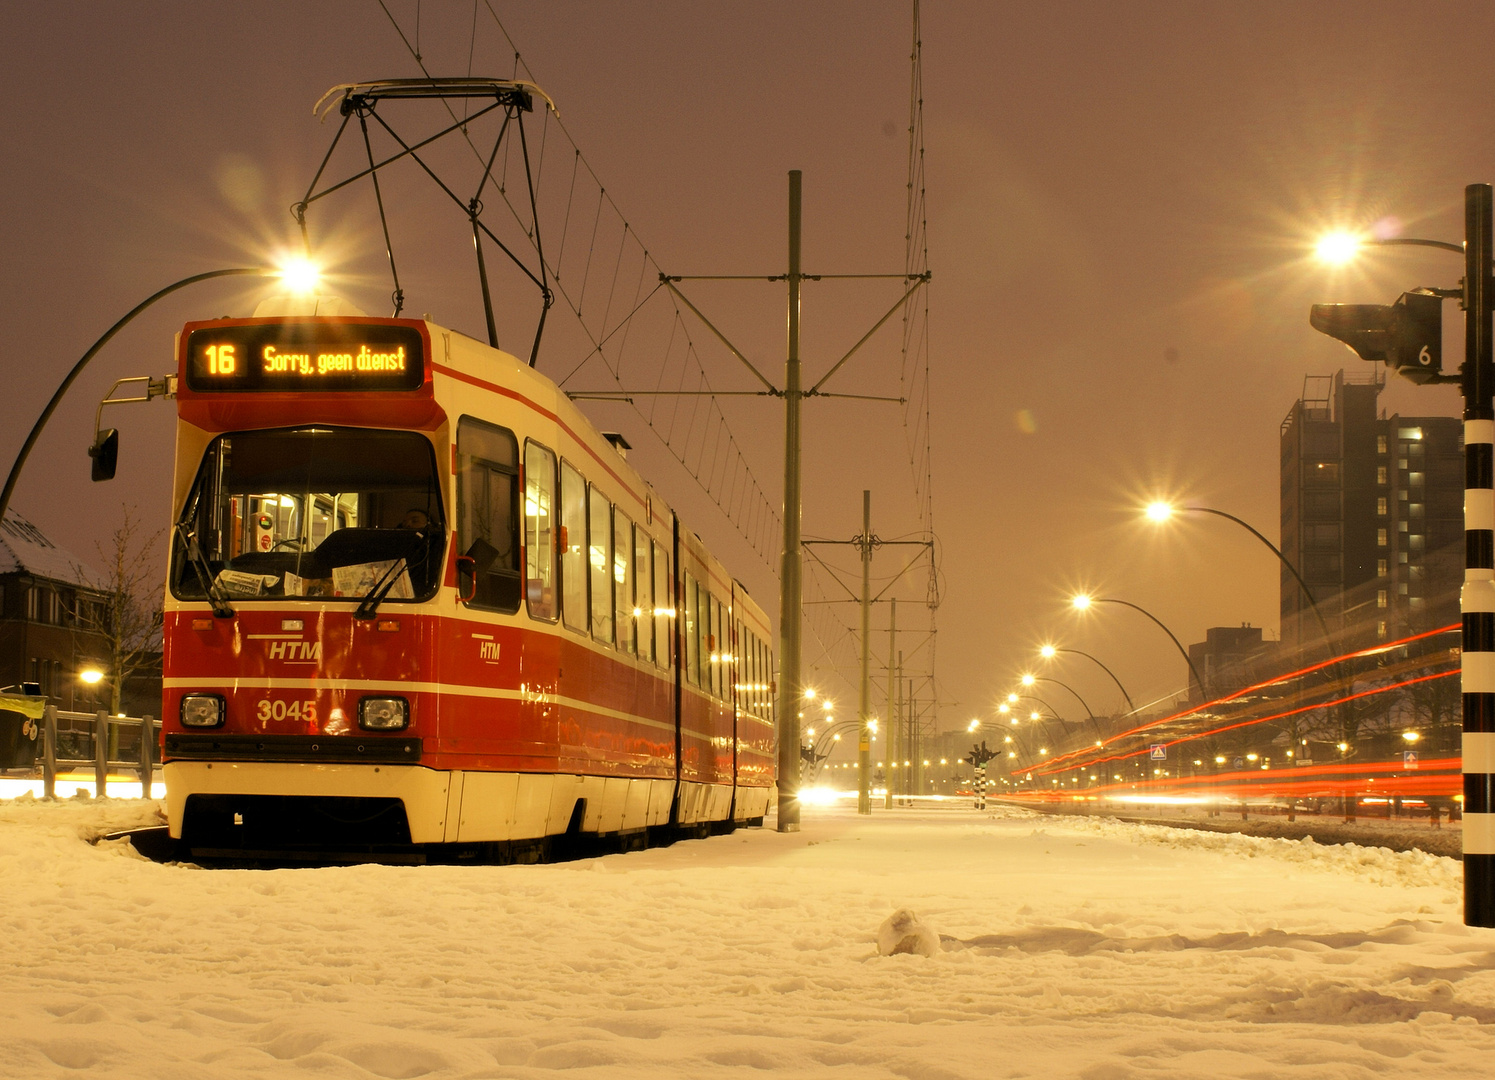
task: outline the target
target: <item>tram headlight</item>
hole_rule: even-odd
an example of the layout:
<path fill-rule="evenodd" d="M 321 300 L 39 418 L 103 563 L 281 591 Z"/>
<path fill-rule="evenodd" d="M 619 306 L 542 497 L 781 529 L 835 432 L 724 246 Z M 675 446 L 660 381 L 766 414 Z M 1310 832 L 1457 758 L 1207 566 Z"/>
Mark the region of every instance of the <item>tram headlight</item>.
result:
<path fill-rule="evenodd" d="M 384 731 L 402 730 L 409 725 L 409 707 L 406 699 L 395 697 L 365 697 L 359 701 L 359 726 L 365 730 Z"/>
<path fill-rule="evenodd" d="M 180 720 L 184 727 L 204 728 L 219 727 L 224 721 L 226 711 L 224 699 L 218 695 L 206 694 L 187 694 L 182 697 L 180 705 Z"/>

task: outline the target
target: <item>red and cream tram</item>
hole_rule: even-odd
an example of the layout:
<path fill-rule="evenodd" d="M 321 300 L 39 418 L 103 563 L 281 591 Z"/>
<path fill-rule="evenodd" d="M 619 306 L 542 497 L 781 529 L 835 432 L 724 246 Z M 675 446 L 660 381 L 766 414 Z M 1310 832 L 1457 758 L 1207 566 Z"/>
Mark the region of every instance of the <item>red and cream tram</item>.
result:
<path fill-rule="evenodd" d="M 198 853 L 314 849 L 365 850 L 538 844 L 555 835 L 643 835 L 646 829 L 761 823 L 775 779 L 771 634 L 763 611 L 625 459 L 626 443 L 600 433 L 552 382 L 514 357 L 427 321 L 360 317 L 272 317 L 189 323 L 180 334 L 173 544 L 164 614 L 164 764 L 170 834 Z"/>

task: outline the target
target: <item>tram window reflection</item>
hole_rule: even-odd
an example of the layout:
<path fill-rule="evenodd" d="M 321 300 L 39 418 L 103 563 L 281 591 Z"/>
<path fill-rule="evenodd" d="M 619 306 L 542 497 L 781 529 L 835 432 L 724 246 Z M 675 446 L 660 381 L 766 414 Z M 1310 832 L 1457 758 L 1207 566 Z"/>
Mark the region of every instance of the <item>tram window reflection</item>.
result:
<path fill-rule="evenodd" d="M 458 423 L 457 467 L 458 473 L 458 551 L 473 562 L 458 564 L 464 595 L 471 594 L 471 605 L 511 613 L 518 611 L 520 592 L 517 442 L 511 431 L 463 416 Z"/>
<path fill-rule="evenodd" d="M 614 614 L 612 553 L 613 537 L 611 518 L 612 508 L 606 497 L 593 485 L 589 488 L 588 511 L 588 560 L 590 567 L 591 601 L 591 629 L 594 640 L 609 644 L 614 641 Z"/>
<path fill-rule="evenodd" d="M 658 665 L 666 668 L 670 667 L 675 618 L 676 601 L 671 592 L 672 579 L 670 571 L 670 555 L 660 544 L 654 544 L 654 593 L 656 618 L 654 623 L 655 643 L 655 660 Z"/>
<path fill-rule="evenodd" d="M 687 571 L 683 576 L 683 608 L 684 624 L 682 634 L 685 650 L 683 661 L 686 679 L 693 685 L 700 685 L 699 666 L 699 643 L 696 636 L 696 627 L 699 622 L 699 614 L 697 606 L 697 585 L 692 575 Z"/>
<path fill-rule="evenodd" d="M 555 529 L 555 490 L 556 482 L 555 457 L 550 451 L 534 443 L 527 443 L 525 459 L 525 544 L 528 611 L 531 617 L 552 622 L 557 618 Z"/>
<path fill-rule="evenodd" d="M 584 634 L 588 631 L 588 574 L 587 553 L 586 484 L 580 473 L 564 460 L 561 467 L 561 535 L 558 542 L 561 551 L 562 617 L 566 627 Z"/>
<path fill-rule="evenodd" d="M 632 653 L 635 647 L 634 636 L 635 623 L 633 614 L 635 577 L 633 559 L 632 523 L 622 511 L 614 508 L 614 529 L 613 571 L 615 596 L 615 621 L 617 644 L 621 650 Z"/>
<path fill-rule="evenodd" d="M 635 577 L 635 597 L 637 654 L 642 661 L 654 661 L 655 631 L 655 615 L 654 576 L 651 559 L 653 547 L 643 526 L 634 525 Z"/>

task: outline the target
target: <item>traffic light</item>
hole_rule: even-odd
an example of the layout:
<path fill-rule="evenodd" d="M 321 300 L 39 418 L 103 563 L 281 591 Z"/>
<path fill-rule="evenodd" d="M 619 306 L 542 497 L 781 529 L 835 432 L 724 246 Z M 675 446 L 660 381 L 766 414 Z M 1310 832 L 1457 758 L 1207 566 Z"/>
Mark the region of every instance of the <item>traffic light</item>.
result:
<path fill-rule="evenodd" d="M 1314 304 L 1311 310 L 1310 323 L 1313 328 L 1345 343 L 1364 360 L 1383 363 L 1416 384 L 1454 380 L 1441 376 L 1442 297 L 1427 292 L 1406 292 L 1393 305 L 1335 304 Z"/>
<path fill-rule="evenodd" d="M 107 429 L 97 433 L 95 443 L 87 450 L 91 460 L 91 479 L 95 482 L 111 480 L 115 477 L 118 455 L 119 434 L 117 429 Z"/>

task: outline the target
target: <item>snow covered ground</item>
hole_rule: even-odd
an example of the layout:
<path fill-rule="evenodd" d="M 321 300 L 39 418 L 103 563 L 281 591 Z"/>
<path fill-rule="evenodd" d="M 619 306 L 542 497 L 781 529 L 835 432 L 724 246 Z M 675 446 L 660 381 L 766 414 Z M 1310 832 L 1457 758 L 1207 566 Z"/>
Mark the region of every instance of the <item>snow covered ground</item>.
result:
<path fill-rule="evenodd" d="M 85 843 L 105 830 L 154 820 L 150 801 L 0 802 L 0 1077 L 268 1077 L 389 1078 L 751 1076 L 883 1078 L 1030 1077 L 1112 1080 L 1238 1078 L 1485 1077 L 1495 1068 L 1495 932 L 1461 926 L 1459 864 L 1426 854 L 1186 831 L 1108 820 L 1040 818 L 1025 810 L 881 810 L 866 820 L 842 807 L 808 807 L 800 834 L 758 830 L 563 865 L 225 871 L 149 863 L 124 842 Z M 878 925 L 905 906 L 943 935 L 939 955 L 877 955 Z"/>

